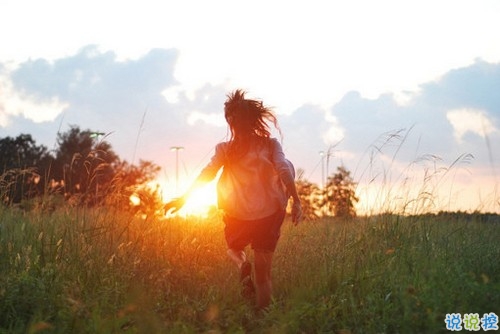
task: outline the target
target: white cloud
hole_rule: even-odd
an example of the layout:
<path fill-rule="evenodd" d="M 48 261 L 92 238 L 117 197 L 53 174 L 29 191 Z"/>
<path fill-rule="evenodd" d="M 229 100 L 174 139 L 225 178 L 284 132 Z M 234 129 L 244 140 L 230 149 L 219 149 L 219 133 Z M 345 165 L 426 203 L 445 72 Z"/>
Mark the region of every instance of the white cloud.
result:
<path fill-rule="evenodd" d="M 221 113 L 205 113 L 197 111 L 192 111 L 188 117 L 187 122 L 189 125 L 193 125 L 198 122 L 200 121 L 212 126 L 222 127 L 226 125 L 224 118 Z"/>
<path fill-rule="evenodd" d="M 11 81 L 4 77 L 0 77 L 0 127 L 7 127 L 10 123 L 10 118 L 17 116 L 22 116 L 27 119 L 31 120 L 36 123 L 49 122 L 53 120 L 68 107 L 68 104 L 61 101 L 56 97 L 53 97 L 49 99 L 41 100 L 37 98 L 23 94 L 13 89 Z"/>
<path fill-rule="evenodd" d="M 488 117 L 487 113 L 482 110 L 465 108 L 449 110 L 446 115 L 447 119 L 453 127 L 454 131 L 454 135 L 457 141 L 461 142 L 464 135 L 470 132 L 484 138 L 488 135 L 498 131 L 495 127 L 493 123 Z"/>
<path fill-rule="evenodd" d="M 396 91 L 394 92 L 392 97 L 393 97 L 395 103 L 399 106 L 403 107 L 407 107 L 411 105 L 411 104 L 418 96 L 420 88 L 419 89 L 418 87 L 413 90 L 408 90 Z"/>
<path fill-rule="evenodd" d="M 174 104 L 179 103 L 180 99 L 179 100 L 179 95 L 181 91 L 181 88 L 178 86 L 170 86 L 161 93 L 164 97 L 168 103 L 170 103 Z"/>
<path fill-rule="evenodd" d="M 343 139 L 344 135 L 344 130 L 336 124 L 332 124 L 329 128 L 323 135 L 323 140 L 326 145 L 330 145 L 335 144 L 339 142 Z"/>
<path fill-rule="evenodd" d="M 364 96 L 374 98 L 383 93 L 415 89 L 419 83 L 433 78 L 453 67 L 463 66 L 479 56 L 490 61 L 499 61 L 500 45 L 497 40 L 499 6 L 495 0 L 475 2 L 451 0 L 436 1 L 400 2 L 391 0 L 338 2 L 315 0 L 287 3 L 285 16 L 281 2 L 257 0 L 250 6 L 239 1 L 221 0 L 207 1 L 191 0 L 160 2 L 154 0 L 111 2 L 93 0 L 81 1 L 46 0 L 42 2 L 20 0 L 2 2 L 2 12 L 9 13 L 0 23 L 0 35 L 2 42 L 1 60 L 23 61 L 28 58 L 56 59 L 72 53 L 83 45 L 92 44 L 100 45 L 105 50 L 113 50 L 119 59 L 139 58 L 152 48 L 174 48 L 180 52 L 174 76 L 186 92 L 192 92 L 208 82 L 215 85 L 221 84 L 246 88 L 278 108 L 278 112 L 288 114 L 305 103 L 312 103 L 326 107 L 336 102 L 348 91 L 355 89 Z"/>
<path fill-rule="evenodd" d="M 345 135 L 345 131 L 344 130 L 340 125 L 338 120 L 335 116 L 330 113 L 327 112 L 325 115 L 325 119 L 330 125 L 327 131 L 323 134 L 322 138 L 324 142 L 326 145 L 330 145 L 335 144 L 339 142 L 343 139 Z"/>
<path fill-rule="evenodd" d="M 7 114 L 3 112 L 3 107 L 0 106 L 0 127 L 6 127 L 9 123 L 9 119 Z M 1 105 L 1 101 L 0 103 Z"/>

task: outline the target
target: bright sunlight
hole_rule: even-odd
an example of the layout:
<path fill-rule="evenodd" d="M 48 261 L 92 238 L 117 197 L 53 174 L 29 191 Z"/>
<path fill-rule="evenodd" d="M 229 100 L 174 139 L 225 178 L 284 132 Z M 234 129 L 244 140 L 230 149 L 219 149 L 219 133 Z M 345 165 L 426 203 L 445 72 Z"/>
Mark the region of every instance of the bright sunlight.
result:
<path fill-rule="evenodd" d="M 212 182 L 193 191 L 187 200 L 185 204 L 182 209 L 178 211 L 177 215 L 186 216 L 191 215 L 206 216 L 209 212 L 212 207 L 217 205 L 216 186 L 216 182 Z M 172 196 L 164 196 L 166 203 L 172 199 Z"/>
<path fill-rule="evenodd" d="M 188 199 L 186 203 L 180 212 L 180 214 L 193 215 L 198 215 L 205 216 L 209 212 L 210 208 L 216 205 L 217 201 L 215 183 L 210 183 L 210 184 L 195 190 Z"/>

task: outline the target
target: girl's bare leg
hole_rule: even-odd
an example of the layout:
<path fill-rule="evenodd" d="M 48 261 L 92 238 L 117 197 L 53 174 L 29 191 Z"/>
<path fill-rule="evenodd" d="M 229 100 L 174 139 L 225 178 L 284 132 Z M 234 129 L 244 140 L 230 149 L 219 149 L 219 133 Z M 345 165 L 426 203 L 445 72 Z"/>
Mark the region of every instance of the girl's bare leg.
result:
<path fill-rule="evenodd" d="M 251 274 L 252 268 L 251 270 L 251 265 L 247 260 L 246 254 L 243 250 L 239 251 L 232 249 L 228 249 L 227 253 L 233 262 L 237 265 L 240 272 L 240 283 L 242 284 L 242 288 L 241 293 L 244 298 L 252 302 L 255 298 L 255 287 L 252 280 Z"/>
<path fill-rule="evenodd" d="M 242 250 L 238 251 L 233 249 L 228 249 L 227 252 L 228 255 L 231 260 L 237 265 L 240 270 L 241 268 L 243 263 L 246 262 L 247 258 L 245 252 Z"/>
<path fill-rule="evenodd" d="M 262 310 L 269 306 L 270 302 L 271 302 L 272 292 L 271 269 L 272 265 L 273 252 L 265 252 L 255 251 L 255 270 L 256 292 L 256 297 L 257 309 Z"/>

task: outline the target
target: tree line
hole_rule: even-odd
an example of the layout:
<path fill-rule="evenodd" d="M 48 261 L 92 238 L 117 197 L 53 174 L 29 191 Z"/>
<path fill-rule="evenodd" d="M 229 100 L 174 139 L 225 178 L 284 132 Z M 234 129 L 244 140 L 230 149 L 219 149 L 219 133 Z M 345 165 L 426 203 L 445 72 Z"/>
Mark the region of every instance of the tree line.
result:
<path fill-rule="evenodd" d="M 0 138 L 0 203 L 9 206 L 29 203 L 33 205 L 51 203 L 51 201 L 44 201 L 47 197 L 60 199 L 74 205 L 112 205 L 122 208 L 131 208 L 129 201 L 132 194 L 140 199 L 140 203 L 132 207 L 132 210 L 153 211 L 161 207 L 161 197 L 158 189 L 150 189 L 144 186 L 155 179 L 160 170 L 159 166 L 149 161 L 140 160 L 138 165 L 131 164 L 119 157 L 106 140 L 106 135 L 101 132 L 81 129 L 77 126 L 71 126 L 68 131 L 57 135 L 55 149 L 51 151 L 47 147 L 37 144 L 30 134 L 21 134 L 14 138 L 10 137 Z M 306 218 L 311 219 L 323 216 L 352 217 L 356 216 L 355 203 L 359 200 L 355 195 L 355 183 L 346 167 L 340 166 L 335 174 L 329 176 L 323 189 L 305 179 L 303 171 L 299 169 L 296 182 Z"/>
<path fill-rule="evenodd" d="M 349 170 L 344 166 L 338 166 L 336 173 L 328 176 L 324 188 L 319 187 L 318 185 L 309 181 L 303 177 L 305 170 L 299 169 L 297 173 L 296 187 L 302 204 L 305 218 L 311 220 L 325 216 L 332 216 L 344 218 L 351 218 L 356 217 L 356 212 L 355 205 L 359 200 L 355 193 L 357 184 L 353 179 Z"/>
<path fill-rule="evenodd" d="M 97 205 L 111 202 L 115 205 L 128 204 L 130 195 L 134 192 L 136 187 L 154 179 L 161 168 L 150 161 L 140 161 L 137 166 L 119 158 L 105 138 L 104 133 L 88 130 L 82 130 L 77 126 L 71 126 L 68 131 L 57 135 L 55 149 L 51 151 L 45 146 L 37 144 L 30 134 L 21 134 L 15 138 L 7 137 L 0 139 L 0 202 L 4 205 L 12 205 L 19 204 L 24 201 L 38 199 L 48 195 L 58 196 L 71 203 L 79 205 Z"/>

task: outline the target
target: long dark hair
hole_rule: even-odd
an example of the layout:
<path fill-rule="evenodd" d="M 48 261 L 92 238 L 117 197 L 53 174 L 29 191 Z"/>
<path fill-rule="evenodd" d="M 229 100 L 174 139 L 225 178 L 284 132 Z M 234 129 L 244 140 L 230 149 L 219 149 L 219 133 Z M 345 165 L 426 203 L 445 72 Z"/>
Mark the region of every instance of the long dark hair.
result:
<path fill-rule="evenodd" d="M 231 134 L 230 141 L 230 155 L 238 154 L 244 154 L 248 148 L 251 141 L 255 139 L 259 140 L 265 138 L 269 138 L 271 134 L 270 128 L 268 122 L 272 123 L 281 135 L 281 131 L 276 117 L 270 108 L 264 105 L 262 101 L 245 98 L 246 91 L 238 89 L 227 95 L 227 99 L 224 106 L 225 117 L 230 129 Z"/>

